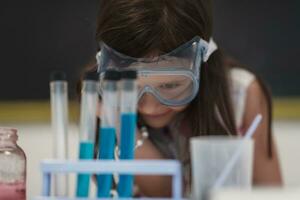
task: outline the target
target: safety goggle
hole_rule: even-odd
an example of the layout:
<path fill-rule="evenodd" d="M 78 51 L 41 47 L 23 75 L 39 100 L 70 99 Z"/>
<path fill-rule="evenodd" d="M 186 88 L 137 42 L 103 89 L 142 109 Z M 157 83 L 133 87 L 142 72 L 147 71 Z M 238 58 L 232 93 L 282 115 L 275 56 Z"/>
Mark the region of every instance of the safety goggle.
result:
<path fill-rule="evenodd" d="M 165 105 L 172 106 L 179 106 L 187 104 L 192 101 L 197 94 L 199 88 L 201 65 L 205 58 L 208 48 L 208 43 L 196 35 L 196 37 L 172 51 L 166 54 L 155 57 L 147 58 L 136 58 L 125 55 L 113 49 L 104 43 L 101 43 L 101 53 L 97 53 L 98 71 L 100 74 L 100 96 L 102 92 L 102 78 L 107 69 L 114 69 L 118 70 L 131 69 L 137 70 L 138 74 L 137 82 L 139 90 L 138 93 L 140 99 L 145 93 L 149 93 L 156 97 L 159 102 Z"/>

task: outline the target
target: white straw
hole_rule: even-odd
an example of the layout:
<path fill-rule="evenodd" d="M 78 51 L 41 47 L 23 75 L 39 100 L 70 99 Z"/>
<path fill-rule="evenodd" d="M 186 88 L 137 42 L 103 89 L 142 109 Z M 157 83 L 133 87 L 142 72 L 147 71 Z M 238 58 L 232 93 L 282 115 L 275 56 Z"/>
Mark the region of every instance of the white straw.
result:
<path fill-rule="evenodd" d="M 241 154 L 243 149 L 243 144 L 244 142 L 252 137 L 255 131 L 260 123 L 262 119 L 262 115 L 261 114 L 257 114 L 251 125 L 247 131 L 240 144 L 237 148 L 235 152 L 228 162 L 220 175 L 217 179 L 213 187 L 214 189 L 218 188 L 223 185 L 227 177 L 233 168 L 234 166 Z"/>

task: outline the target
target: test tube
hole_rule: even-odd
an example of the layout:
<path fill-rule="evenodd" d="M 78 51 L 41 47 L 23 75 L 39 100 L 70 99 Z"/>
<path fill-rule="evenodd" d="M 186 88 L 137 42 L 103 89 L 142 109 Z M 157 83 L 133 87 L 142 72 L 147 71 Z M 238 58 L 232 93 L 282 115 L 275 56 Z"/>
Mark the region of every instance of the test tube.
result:
<path fill-rule="evenodd" d="M 97 92 L 98 80 L 99 76 L 97 73 L 93 73 L 89 72 L 90 73 L 86 73 L 84 79 L 82 83 L 81 100 L 80 125 L 80 129 L 79 154 L 79 159 L 93 159 L 94 144 L 95 140 L 96 126 L 96 116 L 98 95 Z M 89 174 L 78 174 L 77 178 L 77 182 L 76 197 L 88 197 L 89 194 L 90 176 Z"/>
<path fill-rule="evenodd" d="M 103 85 L 101 116 L 101 124 L 99 136 L 99 159 L 108 159 L 112 160 L 114 157 L 114 153 L 116 138 L 116 130 L 118 117 L 117 110 L 119 102 L 118 99 L 118 88 L 117 84 L 120 79 L 120 72 L 113 70 L 106 70 Z M 101 198 L 105 198 L 110 197 L 110 192 L 112 185 L 112 174 L 102 174 L 97 176 L 97 197 Z"/>
<path fill-rule="evenodd" d="M 122 79 L 121 84 L 121 117 L 120 152 L 120 159 L 134 159 L 135 136 L 136 132 L 137 118 L 136 116 L 137 102 L 138 97 L 137 92 L 137 83 L 136 85 L 137 72 L 133 70 L 125 70 L 127 71 L 122 71 L 121 75 Z M 132 196 L 132 193 L 134 181 L 134 175 L 120 175 L 120 178 L 118 186 L 118 194 L 121 198 L 123 197 L 128 198 Z"/>
<path fill-rule="evenodd" d="M 54 159 L 66 160 L 68 152 L 67 151 L 67 143 L 68 121 L 68 100 L 67 102 L 68 95 L 68 91 L 66 77 L 64 73 L 59 71 L 51 73 L 50 80 L 50 86 L 51 108 L 51 113 L 52 129 L 54 137 L 53 143 L 54 155 Z M 54 196 L 68 196 L 68 175 L 54 175 Z"/>

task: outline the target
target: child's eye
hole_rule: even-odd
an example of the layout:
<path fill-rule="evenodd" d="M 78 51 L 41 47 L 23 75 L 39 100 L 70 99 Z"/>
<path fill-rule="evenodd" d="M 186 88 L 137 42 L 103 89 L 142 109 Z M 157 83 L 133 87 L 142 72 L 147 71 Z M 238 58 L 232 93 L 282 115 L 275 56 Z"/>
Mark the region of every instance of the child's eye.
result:
<path fill-rule="evenodd" d="M 167 84 L 163 84 L 158 87 L 161 89 L 173 89 L 178 87 L 179 86 L 181 85 L 177 83 L 165 83 Z"/>

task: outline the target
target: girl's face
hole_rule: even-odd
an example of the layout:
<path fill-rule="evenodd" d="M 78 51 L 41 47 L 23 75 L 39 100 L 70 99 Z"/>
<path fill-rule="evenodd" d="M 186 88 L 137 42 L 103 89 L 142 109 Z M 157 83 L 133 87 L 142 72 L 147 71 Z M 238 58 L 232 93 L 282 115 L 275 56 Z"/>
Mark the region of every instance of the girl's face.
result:
<path fill-rule="evenodd" d="M 176 115 L 178 113 L 184 110 L 187 106 L 188 105 L 173 107 L 167 106 L 160 103 L 153 95 L 147 93 L 143 95 L 139 101 L 138 106 L 138 111 L 143 119 L 147 125 L 153 128 L 161 128 L 169 124 Z"/>
<path fill-rule="evenodd" d="M 160 103 L 153 95 L 149 93 L 145 93 L 139 100 L 138 105 L 138 111 L 142 118 L 145 123 L 149 126 L 153 128 L 162 128 L 168 125 L 173 120 L 176 115 L 184 110 L 188 105 L 174 107 L 165 105 Z M 179 93 L 183 94 L 182 88 L 188 91 L 189 82 L 182 80 L 181 76 L 158 76 L 147 79 L 146 77 L 144 80 L 139 80 L 139 87 L 144 87 L 142 86 L 147 85 L 158 86 L 154 88 L 160 88 L 159 86 L 166 85 L 180 85 L 180 87 L 175 88 L 167 90 L 168 89 L 164 89 L 165 96 L 172 98 L 175 96 L 180 96 L 177 91 L 182 91 Z M 173 58 L 172 62 L 168 61 L 160 61 L 160 67 L 177 66 L 179 62 L 182 66 L 186 66 L 182 62 L 187 61 L 183 59 L 177 59 Z M 154 57 L 159 55 L 155 53 L 146 56 Z M 148 67 L 144 63 L 143 67 Z M 183 81 L 186 84 L 182 84 Z"/>

